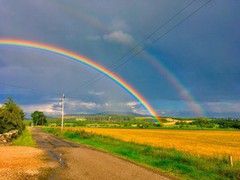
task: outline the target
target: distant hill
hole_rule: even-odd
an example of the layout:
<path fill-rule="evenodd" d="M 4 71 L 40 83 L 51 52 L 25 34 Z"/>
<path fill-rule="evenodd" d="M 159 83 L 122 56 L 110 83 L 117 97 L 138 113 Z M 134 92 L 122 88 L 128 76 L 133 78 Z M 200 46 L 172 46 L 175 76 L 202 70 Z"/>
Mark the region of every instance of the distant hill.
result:
<path fill-rule="evenodd" d="M 64 116 L 92 116 L 107 115 L 120 115 L 124 116 L 125 115 L 130 116 L 128 115 L 132 116 L 145 117 L 149 117 L 149 115 L 143 115 L 131 112 L 116 112 L 110 111 L 108 112 L 102 112 L 91 114 L 67 114 Z"/>

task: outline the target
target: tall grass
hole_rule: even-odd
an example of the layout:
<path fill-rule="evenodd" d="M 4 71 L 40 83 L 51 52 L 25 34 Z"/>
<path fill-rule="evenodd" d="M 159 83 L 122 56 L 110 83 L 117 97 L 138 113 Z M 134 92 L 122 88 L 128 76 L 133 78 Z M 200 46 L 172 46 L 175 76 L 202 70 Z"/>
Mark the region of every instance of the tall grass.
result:
<path fill-rule="evenodd" d="M 27 129 L 23 130 L 22 135 L 20 135 L 17 139 L 13 140 L 13 145 L 18 146 L 27 146 L 34 147 L 36 144 L 33 138 L 32 139 L 32 135 L 30 131 L 29 132 L 29 128 L 25 128 Z"/>
<path fill-rule="evenodd" d="M 168 148 L 154 147 L 147 145 L 143 145 L 132 142 L 126 142 L 110 137 L 95 134 L 86 132 L 84 130 L 78 131 L 64 131 L 62 132 L 58 129 L 43 128 L 44 130 L 64 138 L 80 143 L 92 146 L 97 148 L 128 159 L 135 162 L 146 165 L 151 167 L 177 176 L 184 179 L 237 179 L 240 174 L 240 162 L 235 163 L 235 167 L 230 167 L 227 160 L 225 159 L 197 157 L 190 154 L 184 153 L 172 148 Z"/>

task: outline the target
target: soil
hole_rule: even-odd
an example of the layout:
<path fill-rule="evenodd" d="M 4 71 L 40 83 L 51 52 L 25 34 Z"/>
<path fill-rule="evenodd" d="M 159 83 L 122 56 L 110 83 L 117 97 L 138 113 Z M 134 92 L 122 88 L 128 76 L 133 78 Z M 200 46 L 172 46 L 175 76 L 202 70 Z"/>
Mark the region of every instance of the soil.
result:
<path fill-rule="evenodd" d="M 57 164 L 53 162 L 49 161 L 46 163 L 47 159 L 45 151 L 35 148 L 31 147 L 11 146 L 0 146 L 0 180 L 25 179 L 38 179 L 39 177 L 43 177 L 47 172 L 50 169 L 54 168 Z"/>

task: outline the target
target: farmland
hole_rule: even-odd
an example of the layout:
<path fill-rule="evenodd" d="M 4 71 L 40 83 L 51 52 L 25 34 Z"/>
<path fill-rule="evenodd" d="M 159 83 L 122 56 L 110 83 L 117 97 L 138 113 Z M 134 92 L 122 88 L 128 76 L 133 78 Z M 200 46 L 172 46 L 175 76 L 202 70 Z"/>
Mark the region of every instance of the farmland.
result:
<path fill-rule="evenodd" d="M 174 148 L 180 151 L 187 152 L 197 156 L 205 156 L 210 157 L 225 158 L 231 154 L 235 160 L 240 160 L 240 131 L 218 131 L 210 130 L 212 131 L 190 130 L 166 130 L 142 129 L 122 129 L 90 128 L 70 128 L 75 130 L 79 129 L 83 129 L 87 131 L 103 135 L 109 136 L 126 141 L 130 142 L 131 141 L 142 144 L 145 144 L 157 147 Z"/>

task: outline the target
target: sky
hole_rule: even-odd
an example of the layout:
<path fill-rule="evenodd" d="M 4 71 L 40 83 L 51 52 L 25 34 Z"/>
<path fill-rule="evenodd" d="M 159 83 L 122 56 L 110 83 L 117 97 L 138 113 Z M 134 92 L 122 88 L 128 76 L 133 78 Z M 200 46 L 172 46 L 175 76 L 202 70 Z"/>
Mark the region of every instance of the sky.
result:
<path fill-rule="evenodd" d="M 42 43 L 62 48 L 84 56 L 103 66 L 107 67 L 133 87 L 144 97 L 160 116 L 187 117 L 240 117 L 240 37 L 239 33 L 240 25 L 240 0 L 177 0 L 173 1 L 165 0 L 101 0 L 80 0 L 76 1 L 72 0 L 40 0 L 36 1 L 28 0 L 17 1 L 13 0 L 0 0 L 0 39 L 16 39 Z M 51 116 L 60 115 L 61 104 L 60 100 L 63 93 L 66 95 L 65 114 L 82 114 L 112 112 L 150 114 L 142 104 L 128 92 L 107 76 L 81 63 L 73 62 L 70 58 L 43 51 L 29 48 L 0 45 L 0 103 L 3 104 L 10 95 L 24 110 L 28 116 L 37 109 Z M 95 83 L 89 83 L 96 79 Z"/>

